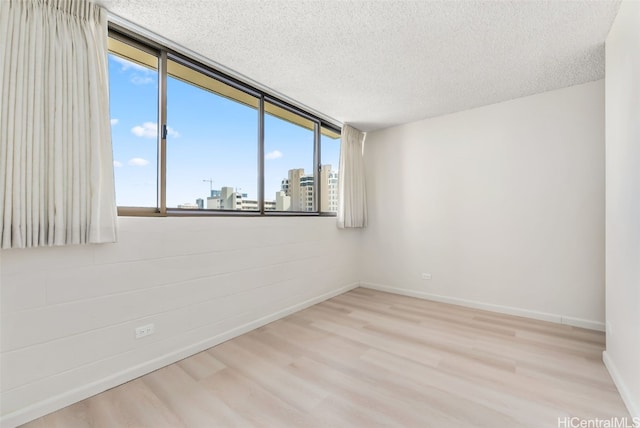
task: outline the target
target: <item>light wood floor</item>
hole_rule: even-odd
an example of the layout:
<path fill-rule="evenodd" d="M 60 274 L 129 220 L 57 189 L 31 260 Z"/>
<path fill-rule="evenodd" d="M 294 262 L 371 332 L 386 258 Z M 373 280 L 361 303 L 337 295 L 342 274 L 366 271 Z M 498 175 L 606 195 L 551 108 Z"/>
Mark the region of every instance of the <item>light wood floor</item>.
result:
<path fill-rule="evenodd" d="M 27 424 L 29 428 L 44 427 L 360 427 L 388 426 L 407 427 L 558 427 L 558 417 L 605 418 L 629 416 L 601 360 L 605 336 L 598 332 L 465 308 L 362 289 L 356 289 L 135 380 Z"/>

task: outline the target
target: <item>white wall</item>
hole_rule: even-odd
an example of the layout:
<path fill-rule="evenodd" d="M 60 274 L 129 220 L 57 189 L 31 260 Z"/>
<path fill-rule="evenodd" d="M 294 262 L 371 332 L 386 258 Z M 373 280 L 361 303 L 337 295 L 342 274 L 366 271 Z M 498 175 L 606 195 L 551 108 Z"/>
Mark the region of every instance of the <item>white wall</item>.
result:
<path fill-rule="evenodd" d="M 371 287 L 593 328 L 604 328 L 604 84 L 602 80 L 369 133 L 365 150 L 369 208 L 369 228 L 363 236 L 363 269 L 361 280 Z M 432 280 L 421 280 L 421 273 L 432 273 Z"/>
<path fill-rule="evenodd" d="M 120 243 L 107 245 L 0 251 L 1 309 L 1 386 L 2 426 L 10 426 L 43 414 L 167 364 L 292 311 L 357 285 L 356 255 L 360 232 L 337 230 L 335 218 L 120 218 Z M 155 322 L 155 335 L 134 340 L 134 327 Z"/>
<path fill-rule="evenodd" d="M 640 3 L 625 1 L 621 6 L 606 42 L 606 308 L 607 342 L 604 360 L 631 414 L 640 418 Z"/>

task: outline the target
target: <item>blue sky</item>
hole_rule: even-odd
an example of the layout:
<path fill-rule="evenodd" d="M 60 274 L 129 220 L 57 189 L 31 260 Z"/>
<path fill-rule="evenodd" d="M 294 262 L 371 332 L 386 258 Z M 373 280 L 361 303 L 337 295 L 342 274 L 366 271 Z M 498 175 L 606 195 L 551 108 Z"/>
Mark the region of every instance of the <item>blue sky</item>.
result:
<path fill-rule="evenodd" d="M 169 77 L 167 83 L 167 122 L 168 126 L 167 151 L 167 207 L 175 207 L 184 203 L 195 203 L 196 198 L 205 198 L 209 193 L 210 183 L 202 180 L 213 180 L 214 190 L 226 186 L 234 187 L 252 199 L 257 199 L 257 152 L 258 114 L 257 110 Z M 109 54 L 110 92 L 110 105 L 117 205 L 156 207 L 157 169 L 157 72 Z M 313 161 L 313 132 L 275 117 L 266 114 L 265 121 L 265 198 L 272 201 L 289 169 L 304 168 L 307 173 L 311 173 Z M 322 136 L 322 164 L 331 164 L 334 170 L 338 169 L 339 141 Z"/>

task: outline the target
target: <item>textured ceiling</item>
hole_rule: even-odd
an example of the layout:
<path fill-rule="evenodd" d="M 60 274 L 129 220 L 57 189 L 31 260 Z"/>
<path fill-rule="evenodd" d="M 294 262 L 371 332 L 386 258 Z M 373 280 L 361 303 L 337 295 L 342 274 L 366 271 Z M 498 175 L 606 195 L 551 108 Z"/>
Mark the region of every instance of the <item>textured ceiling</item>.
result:
<path fill-rule="evenodd" d="M 114 14 L 173 41 L 304 105 L 340 122 L 351 123 L 363 130 L 372 130 L 604 78 L 604 42 L 619 6 L 619 1 L 338 1 L 271 0 L 267 1 L 232 0 L 96 0 Z"/>

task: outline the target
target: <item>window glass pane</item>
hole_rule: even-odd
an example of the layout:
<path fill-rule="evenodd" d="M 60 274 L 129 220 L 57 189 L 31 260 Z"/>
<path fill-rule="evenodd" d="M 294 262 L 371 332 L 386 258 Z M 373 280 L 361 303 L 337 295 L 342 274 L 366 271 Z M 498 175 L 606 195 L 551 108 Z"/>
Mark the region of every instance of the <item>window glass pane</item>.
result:
<path fill-rule="evenodd" d="M 257 196 L 258 126 L 258 99 L 197 71 L 170 60 L 167 65 L 168 72 L 167 83 L 167 179 L 166 190 L 167 208 L 237 210 L 258 210 Z"/>
<path fill-rule="evenodd" d="M 320 185 L 320 196 L 321 212 L 337 212 L 338 192 L 338 184 L 340 149 L 341 140 L 339 135 L 326 128 L 322 128 L 321 137 L 321 162 Z"/>
<path fill-rule="evenodd" d="M 265 211 L 314 212 L 314 122 L 269 103 L 265 103 L 264 133 L 265 191 Z"/>
<path fill-rule="evenodd" d="M 116 195 L 117 206 L 142 207 L 157 207 L 157 156 L 158 62 L 157 57 L 134 47 L 113 39 L 109 39 L 109 58 L 110 109 Z"/>

